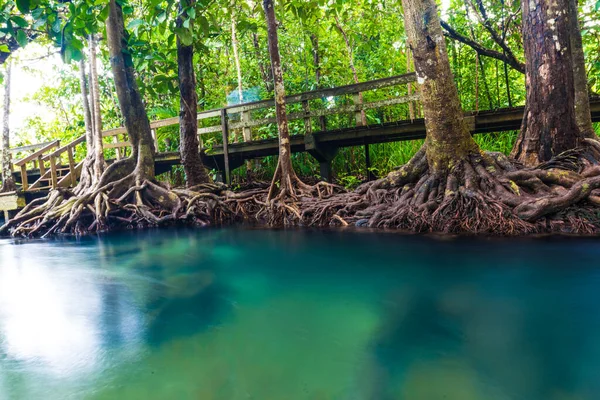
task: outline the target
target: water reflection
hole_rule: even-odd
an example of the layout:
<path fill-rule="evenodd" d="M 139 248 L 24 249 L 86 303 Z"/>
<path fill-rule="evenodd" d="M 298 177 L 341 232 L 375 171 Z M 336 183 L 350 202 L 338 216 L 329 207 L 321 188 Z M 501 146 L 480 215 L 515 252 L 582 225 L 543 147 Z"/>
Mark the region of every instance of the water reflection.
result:
<path fill-rule="evenodd" d="M 177 230 L 113 235 L 100 239 L 24 242 L 0 242 L 0 399 L 258 399 L 342 399 L 346 400 L 431 399 L 496 399 L 559 400 L 600 398 L 600 315 L 596 310 L 600 300 L 600 272 L 593 266 L 600 252 L 596 242 L 494 241 L 461 240 L 446 243 L 428 238 L 324 232 L 218 230 L 193 231 Z"/>

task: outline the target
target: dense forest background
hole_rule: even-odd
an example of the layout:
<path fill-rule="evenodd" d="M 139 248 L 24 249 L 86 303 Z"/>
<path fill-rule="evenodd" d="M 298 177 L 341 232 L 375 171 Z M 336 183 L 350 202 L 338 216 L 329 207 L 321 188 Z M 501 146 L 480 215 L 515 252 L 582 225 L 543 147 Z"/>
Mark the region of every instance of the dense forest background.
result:
<path fill-rule="evenodd" d="M 130 48 L 138 75 L 138 81 L 151 121 L 179 115 L 176 34 L 195 45 L 194 61 L 200 109 L 208 110 L 228 105 L 273 97 L 265 21 L 260 2 L 250 1 L 202 1 L 193 31 L 175 27 L 176 7 L 157 0 L 129 1 L 124 8 Z M 398 75 L 413 70 L 406 43 L 400 0 L 310 1 L 282 1 L 278 7 L 279 33 L 286 91 L 290 94 Z M 483 110 L 523 105 L 525 100 L 524 74 L 507 61 L 507 53 L 492 32 L 499 36 L 518 62 L 523 63 L 520 3 L 515 1 L 452 0 L 441 3 L 442 18 L 454 33 L 447 40 L 450 62 L 464 110 Z M 70 49 L 61 52 L 56 43 L 40 37 L 35 46 L 27 46 L 13 57 L 13 70 L 28 70 L 31 75 L 51 76 L 25 101 L 41 104 L 53 114 L 51 119 L 19 109 L 24 103 L 13 102 L 12 108 L 25 118 L 12 134 L 14 146 L 55 139 L 67 142 L 81 135 L 85 130 L 81 101 L 78 66 Z M 595 95 L 600 89 L 600 2 L 586 0 L 580 3 L 580 18 L 590 92 Z M 408 161 L 421 145 L 421 141 L 370 145 L 372 171 L 379 177 Z M 123 122 L 118 108 L 105 42 L 99 41 L 101 108 L 104 129 L 122 126 Z M 337 180 L 347 186 L 354 186 L 366 176 L 364 148 L 343 148 L 332 163 Z M 476 140 L 483 149 L 509 153 L 516 138 L 516 131 L 478 135 Z M 411 110 L 404 104 L 366 112 L 367 123 L 381 123 L 411 118 Z M 159 151 L 177 151 L 179 142 L 178 127 L 158 129 Z M 293 155 L 294 166 L 301 176 L 318 176 L 318 164 L 308 153 Z M 258 176 L 267 179 L 273 174 L 277 158 L 269 157 L 253 166 Z M 354 115 L 329 117 L 328 127 L 354 126 Z M 277 137 L 277 128 L 275 124 L 253 131 L 253 139 Z M 352 98 L 338 97 L 323 99 L 324 106 L 351 103 Z M 303 134 L 303 122 L 290 123 L 291 134 Z M 474 50 L 473 43 L 502 57 L 492 58 Z M 180 183 L 184 179 L 180 166 L 168 178 Z M 203 136 L 203 144 L 209 148 L 218 138 Z M 240 168 L 234 177 L 243 177 L 246 169 Z M 418 104 L 412 112 L 415 117 L 420 117 Z M 68 63 L 56 62 L 60 56 Z"/>

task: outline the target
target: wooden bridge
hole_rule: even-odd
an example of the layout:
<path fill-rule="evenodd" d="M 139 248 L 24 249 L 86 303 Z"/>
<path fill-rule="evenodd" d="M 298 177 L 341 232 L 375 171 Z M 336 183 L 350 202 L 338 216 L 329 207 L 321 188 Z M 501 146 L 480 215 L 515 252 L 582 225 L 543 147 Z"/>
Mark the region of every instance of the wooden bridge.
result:
<path fill-rule="evenodd" d="M 412 94 L 410 86 L 417 79 L 413 73 L 356 84 L 318 90 L 287 96 L 288 117 L 292 131 L 291 144 L 292 152 L 309 152 L 320 164 L 323 179 L 331 179 L 331 162 L 340 148 L 365 145 L 367 166 L 369 166 L 368 148 L 370 144 L 419 139 L 426 137 L 424 120 L 418 116 L 418 94 Z M 199 128 L 198 133 L 202 149 L 201 154 L 206 165 L 221 172 L 227 182 L 230 178 L 230 171 L 242 165 L 247 160 L 278 154 L 278 142 L 274 112 L 274 99 L 230 106 L 198 113 Z M 0 210 L 13 210 L 21 208 L 31 199 L 45 195 L 51 188 L 75 186 L 79 178 L 85 149 L 85 134 L 62 147 L 58 140 L 11 149 L 15 181 L 22 187 L 18 192 L 0 195 Z M 523 113 L 523 107 L 464 113 L 471 133 L 499 132 L 519 129 Z M 131 152 L 125 127 L 103 131 L 105 139 L 104 148 L 109 162 L 126 156 Z M 179 152 L 158 152 L 156 156 L 156 173 L 160 174 L 171 170 L 172 166 L 180 164 Z M 150 122 L 157 150 L 159 146 L 159 129 L 178 125 L 179 117 Z M 368 112 L 369 118 L 385 117 L 386 112 L 393 115 L 402 115 L 402 119 L 394 122 L 362 124 L 362 112 Z M 594 121 L 600 121 L 600 98 L 591 98 L 591 107 Z M 359 102 L 359 93 L 363 93 L 365 101 Z M 247 141 L 237 141 L 241 137 L 252 138 Z"/>

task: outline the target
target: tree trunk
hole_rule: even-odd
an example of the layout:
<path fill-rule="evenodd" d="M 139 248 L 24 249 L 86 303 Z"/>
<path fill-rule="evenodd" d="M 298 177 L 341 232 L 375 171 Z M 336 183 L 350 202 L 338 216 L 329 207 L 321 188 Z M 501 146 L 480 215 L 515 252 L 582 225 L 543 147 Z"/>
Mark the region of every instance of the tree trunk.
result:
<path fill-rule="evenodd" d="M 100 104 L 100 91 L 98 74 L 97 69 L 96 46 L 96 41 L 92 34 L 89 38 L 90 64 L 90 75 L 91 111 L 93 131 L 93 149 L 94 153 L 93 176 L 93 183 L 99 181 L 102 174 L 106 168 L 106 164 L 103 153 L 102 120 Z"/>
<path fill-rule="evenodd" d="M 426 153 L 430 171 L 435 174 L 440 173 L 447 174 L 459 160 L 464 159 L 471 153 L 477 151 L 477 146 L 470 134 L 464 121 L 458 93 L 453 78 L 446 49 L 446 45 L 440 24 L 436 5 L 434 0 L 402 0 L 405 16 L 405 25 L 410 47 L 413 53 L 414 64 L 421 95 L 421 99 L 427 132 L 426 143 Z"/>
<path fill-rule="evenodd" d="M 127 48 L 127 36 L 125 32 L 123 16 L 121 5 L 114 0 L 109 1 L 109 15 L 106 23 L 107 41 L 118 100 L 124 121 L 132 146 L 132 159 L 136 161 L 136 173 L 142 178 L 154 178 L 154 143 L 151 133 L 150 125 L 140 93 L 135 78 L 133 60 Z"/>
<path fill-rule="evenodd" d="M 527 111 L 524 116 L 519 137 L 510 155 L 527 166 L 533 166 L 545 161 L 567 150 L 575 148 L 580 144 L 582 137 L 576 123 L 573 70 L 569 35 L 570 29 L 568 0 L 559 0 L 552 2 L 536 0 L 522 2 L 524 47 L 526 58 L 526 71 Z"/>
<path fill-rule="evenodd" d="M 193 66 L 193 45 L 186 46 L 182 44 L 180 38 L 177 38 L 178 76 L 179 80 L 180 98 L 180 111 L 179 115 L 180 129 L 180 148 L 181 160 L 186 177 L 186 182 L 188 187 L 208 182 L 208 175 L 205 169 L 200 156 L 199 149 L 197 113 L 198 102 L 196 90 L 196 84 Z M 187 0 L 181 0 L 179 6 L 179 15 L 176 22 L 178 28 L 183 26 L 183 18 L 188 16 L 183 11 L 188 4 Z M 194 4 L 194 0 L 189 0 L 190 5 Z M 190 20 L 190 30 L 194 28 Z"/>
<path fill-rule="evenodd" d="M 293 182 L 297 177 L 292 165 L 291 158 L 291 152 L 290 137 L 286 109 L 285 92 L 278 41 L 277 26 L 275 15 L 273 0 L 263 0 L 263 6 L 267 22 L 268 38 L 269 51 L 274 82 L 276 116 L 279 138 L 279 155 L 277 168 L 268 195 L 268 200 L 273 200 L 278 179 L 280 183 L 280 194 L 294 195 Z"/>
<path fill-rule="evenodd" d="M 266 92 L 271 92 L 273 89 L 272 84 L 273 86 L 273 79 L 270 73 L 270 68 L 266 67 L 263 61 L 261 54 L 258 37 L 257 33 L 253 32 L 253 43 L 255 54 L 258 64 L 262 79 L 264 83 Z"/>
<path fill-rule="evenodd" d="M 312 46 L 313 58 L 313 63 L 315 70 L 315 79 L 316 89 L 321 89 L 321 83 L 322 69 L 320 59 L 319 43 L 318 36 L 313 33 L 310 37 Z M 319 127 L 321 131 L 326 131 L 327 127 L 326 116 L 319 116 Z M 327 99 L 322 98 L 323 105 Z"/>
<path fill-rule="evenodd" d="M 577 0 L 569 0 L 570 42 L 573 66 L 574 84 L 575 118 L 582 135 L 589 138 L 596 138 L 592 123 L 589 99 L 588 85 L 582 41 L 581 32 L 578 19 L 578 5 Z"/>
<path fill-rule="evenodd" d="M 2 174 L 2 187 L 0 191 L 1 193 L 13 191 L 17 189 L 12 175 L 10 145 L 10 131 L 9 126 L 10 104 L 11 76 L 12 62 L 8 60 L 5 76 L 4 94 L 3 115 L 2 146 L 1 150 Z"/>
<path fill-rule="evenodd" d="M 241 67 L 238 48 L 239 44 L 237 37 L 236 26 L 235 12 L 234 5 L 231 5 L 232 10 L 231 21 L 231 35 L 234 60 L 237 76 L 237 87 L 239 99 L 239 103 L 243 103 L 243 83 L 242 78 Z M 245 142 L 251 139 L 244 137 Z"/>
<path fill-rule="evenodd" d="M 354 83 L 359 83 L 359 81 L 356 69 L 354 63 L 353 51 L 348 38 L 347 34 L 343 28 L 337 16 L 335 16 L 336 27 L 341 34 L 344 40 L 346 48 L 349 64 L 351 70 L 353 75 Z M 361 123 L 363 127 L 367 125 L 366 115 L 364 110 L 361 110 Z M 364 100 L 361 91 L 358 94 L 358 103 L 362 105 Z"/>

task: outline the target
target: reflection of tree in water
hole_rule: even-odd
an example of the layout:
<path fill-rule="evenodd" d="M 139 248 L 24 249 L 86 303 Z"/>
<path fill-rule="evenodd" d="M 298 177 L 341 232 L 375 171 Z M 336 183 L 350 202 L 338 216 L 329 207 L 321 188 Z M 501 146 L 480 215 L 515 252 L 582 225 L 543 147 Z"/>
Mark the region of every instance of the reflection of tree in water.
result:
<path fill-rule="evenodd" d="M 125 245 L 118 241 L 111 243 L 107 252 L 122 265 L 122 258 L 128 258 L 126 268 L 129 273 L 143 278 L 145 282 L 137 295 L 138 302 L 146 311 L 146 338 L 150 344 L 157 345 L 181 336 L 192 335 L 218 325 L 226 314 L 229 307 L 226 286 L 218 280 L 217 261 L 212 250 L 218 242 L 219 235 L 204 235 L 200 237 L 192 232 L 181 232 L 175 231 L 164 237 L 161 233 L 129 237 L 129 243 Z"/>
<path fill-rule="evenodd" d="M 226 290 L 224 286 L 215 281 L 215 274 L 211 271 L 202 271 L 195 273 L 182 274 L 174 277 L 170 277 L 167 284 L 159 286 L 154 300 L 148 305 L 149 321 L 147 330 L 148 340 L 151 344 L 159 345 L 180 336 L 192 335 L 199 332 L 204 331 L 220 324 L 228 309 L 228 304 L 226 300 Z"/>
<path fill-rule="evenodd" d="M 599 350 L 594 347 L 600 325 L 596 314 L 590 307 L 591 299 L 581 292 L 582 282 L 564 282 L 564 274 L 553 277 L 540 270 L 540 275 L 530 275 L 526 271 L 519 278 L 511 276 L 509 281 L 486 280 L 481 274 L 464 281 L 477 282 L 468 286 L 461 283 L 461 279 L 450 280 L 434 290 L 432 282 L 419 284 L 416 288 L 399 291 L 389 297 L 384 314 L 386 318 L 378 332 L 372 348 L 373 367 L 370 400 L 406 399 L 516 399 L 539 400 L 597 399 L 600 387 L 600 362 L 596 356 Z"/>

